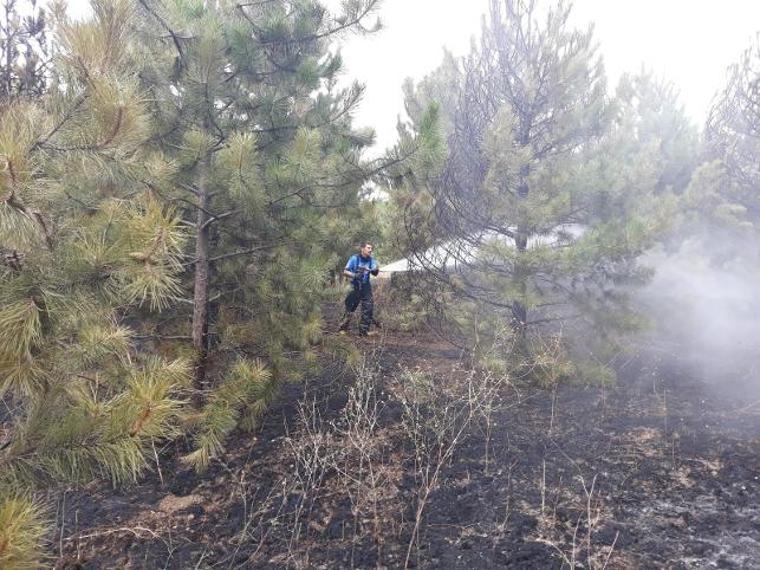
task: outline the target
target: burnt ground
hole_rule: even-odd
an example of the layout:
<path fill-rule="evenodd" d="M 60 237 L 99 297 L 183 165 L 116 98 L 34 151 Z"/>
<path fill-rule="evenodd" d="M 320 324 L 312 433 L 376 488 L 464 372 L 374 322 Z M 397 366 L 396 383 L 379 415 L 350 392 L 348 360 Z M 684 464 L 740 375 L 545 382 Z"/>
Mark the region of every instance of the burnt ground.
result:
<path fill-rule="evenodd" d="M 615 387 L 561 386 L 554 391 L 501 383 L 492 402 L 490 431 L 484 415 L 472 418 L 450 458 L 444 457 L 421 517 L 419 538 L 409 552 L 408 567 L 429 568 L 609 568 L 760 568 L 760 397 L 733 396 L 667 351 L 633 355 L 619 363 L 619 381 Z M 50 546 L 57 568 L 403 568 L 423 487 L 421 475 L 436 453 L 430 445 L 423 454 L 413 445 L 399 395 L 404 390 L 402 370 L 414 370 L 455 395 L 469 373 L 459 365 L 457 350 L 425 334 L 396 334 L 357 343 L 366 354 L 374 379 L 367 399 L 373 420 L 351 426 L 345 409 L 357 377 L 334 364 L 319 378 L 287 387 L 255 434 L 235 433 L 224 459 L 199 476 L 175 459 L 182 447 L 160 450 L 160 467 L 135 486 L 115 490 L 98 484 L 64 493 L 57 501 L 57 535 Z"/>

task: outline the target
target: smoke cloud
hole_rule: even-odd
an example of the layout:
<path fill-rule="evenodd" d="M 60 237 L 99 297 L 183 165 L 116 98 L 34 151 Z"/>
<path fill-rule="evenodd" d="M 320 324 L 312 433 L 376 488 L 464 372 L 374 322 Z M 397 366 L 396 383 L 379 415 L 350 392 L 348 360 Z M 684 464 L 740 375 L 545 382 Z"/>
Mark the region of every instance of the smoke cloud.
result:
<path fill-rule="evenodd" d="M 760 266 L 757 262 L 757 245 L 723 238 L 720 244 L 713 237 L 685 240 L 677 252 L 671 254 L 661 250 L 649 254 L 643 262 L 656 270 L 653 280 L 640 294 L 640 301 L 656 326 L 644 336 L 647 349 L 662 353 L 682 366 L 697 379 L 733 392 L 760 397 Z M 725 252 L 734 252 L 726 261 Z"/>

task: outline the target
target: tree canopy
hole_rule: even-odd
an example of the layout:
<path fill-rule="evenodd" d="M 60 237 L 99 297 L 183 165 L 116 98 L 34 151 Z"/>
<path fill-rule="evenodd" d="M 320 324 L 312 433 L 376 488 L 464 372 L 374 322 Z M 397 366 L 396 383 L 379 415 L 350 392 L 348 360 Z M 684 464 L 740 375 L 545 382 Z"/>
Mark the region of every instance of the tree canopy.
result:
<path fill-rule="evenodd" d="M 504 324 L 510 324 L 508 338 L 521 339 L 576 327 L 590 327 L 599 345 L 584 347 L 585 356 L 575 355 L 576 365 L 561 367 L 564 374 L 609 376 L 603 345 L 613 346 L 617 334 L 637 326 L 638 320 L 630 310 L 626 288 L 644 282 L 649 273 L 636 262 L 663 226 L 671 195 L 684 191 L 692 168 L 697 135 L 685 118 L 671 88 L 646 75 L 623 77 L 616 97 L 609 97 L 602 63 L 590 30 L 574 30 L 569 23 L 570 7 L 558 2 L 542 16 L 534 1 L 493 1 L 478 43 L 460 61 L 446 55 L 443 65 L 417 87 L 405 87 L 411 119 L 418 122 L 418 110 L 438 94 L 445 93 L 441 106 L 443 132 L 447 135 L 448 155 L 432 181 L 413 194 L 430 196 L 430 217 L 408 206 L 422 202 L 407 199 L 407 234 L 426 236 L 409 248 L 437 284 L 430 287 L 461 300 L 462 304 L 439 303 L 440 312 L 449 324 L 458 322 L 476 344 L 505 335 Z M 564 335 L 569 342 L 582 335 Z"/>

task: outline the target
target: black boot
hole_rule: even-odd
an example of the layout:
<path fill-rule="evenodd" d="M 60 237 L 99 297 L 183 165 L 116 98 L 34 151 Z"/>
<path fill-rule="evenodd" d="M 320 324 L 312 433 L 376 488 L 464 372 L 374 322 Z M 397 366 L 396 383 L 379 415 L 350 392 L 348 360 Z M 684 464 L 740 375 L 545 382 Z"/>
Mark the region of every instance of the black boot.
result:
<path fill-rule="evenodd" d="M 351 313 L 345 312 L 341 320 L 338 330 L 339 333 L 343 333 L 348 332 L 350 325 Z"/>

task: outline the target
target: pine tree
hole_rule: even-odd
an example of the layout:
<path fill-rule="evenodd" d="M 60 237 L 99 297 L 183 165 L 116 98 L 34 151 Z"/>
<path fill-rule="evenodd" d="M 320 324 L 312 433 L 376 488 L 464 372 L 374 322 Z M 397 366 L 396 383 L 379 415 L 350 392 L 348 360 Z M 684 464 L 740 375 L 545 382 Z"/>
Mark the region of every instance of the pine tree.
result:
<path fill-rule="evenodd" d="M 136 478 L 147 466 L 154 441 L 176 436 L 191 376 L 188 362 L 144 356 L 134 348 L 140 324 L 129 316 L 165 308 L 178 291 L 186 233 L 176 212 L 158 200 L 148 182 L 161 179 L 160 161 L 145 144 L 152 135 L 144 95 L 140 93 L 132 59 L 135 49 L 125 32 L 135 13 L 124 0 L 107 0 L 93 4 L 94 19 L 82 23 L 70 22 L 60 15 L 56 30 L 61 51 L 55 65 L 58 81 L 39 102 L 17 100 L 0 110 L 0 317 L 0 393 L 9 411 L 0 416 L 0 563 L 4 569 L 38 567 L 44 522 L 41 508 L 28 498 L 35 488 L 63 482 L 85 482 L 101 476 L 118 483 Z"/>
<path fill-rule="evenodd" d="M 757 239 L 760 222 L 760 198 L 757 190 L 760 185 L 760 170 L 757 159 L 760 148 L 760 88 L 758 84 L 758 64 L 760 60 L 760 41 L 756 38 L 737 63 L 730 68 L 726 87 L 716 98 L 709 114 L 705 128 L 705 146 L 704 161 L 697 172 L 687 194 L 687 203 L 692 212 L 692 233 L 701 235 L 704 244 L 717 260 L 725 261 L 756 249 L 752 247 L 741 247 L 742 251 L 737 251 L 738 243 Z"/>
<path fill-rule="evenodd" d="M 19 5 L 17 0 L 4 0 L 0 13 L 0 104 L 22 97 L 36 97 L 41 95 L 48 82 L 46 71 L 51 55 L 51 46 L 47 36 L 47 14 L 44 8 L 37 6 L 36 0 L 32 0 Z"/>
<path fill-rule="evenodd" d="M 17 497 L 0 501 L 0 567 L 9 570 L 31 570 L 43 567 L 43 561 L 42 548 L 44 537 L 47 532 L 47 526 L 44 522 L 45 515 L 39 507 L 25 497 Z"/>
<path fill-rule="evenodd" d="M 637 74 L 626 74 L 621 78 L 616 91 L 616 103 L 618 107 L 613 131 L 623 134 L 636 148 L 619 152 L 622 158 L 639 155 L 646 151 L 648 158 L 649 170 L 656 179 L 647 181 L 644 190 L 660 196 L 669 193 L 679 196 L 683 194 L 689 183 L 699 157 L 699 137 L 697 127 L 686 115 L 684 108 L 679 99 L 679 93 L 673 84 L 663 79 L 657 79 L 652 72 L 643 70 Z M 633 194 L 640 197 L 641 192 Z"/>
<path fill-rule="evenodd" d="M 446 71 L 458 98 L 449 119 L 448 156 L 437 180 L 431 185 L 434 213 L 428 226 L 437 237 L 438 249 L 426 256 L 417 250 L 435 291 L 443 284 L 459 303 L 447 299 L 436 308 L 464 332 L 477 349 L 489 351 L 494 342 L 514 348 L 521 359 L 527 358 L 533 375 L 548 380 L 569 375 L 608 380 L 613 375 L 608 365 L 618 334 L 640 323 L 631 311 L 623 287 L 643 282 L 649 273 L 637 266 L 636 259 L 650 244 L 663 219 L 650 200 L 658 192 L 665 194 L 676 185 L 682 192 L 684 172 L 663 169 L 682 165 L 677 159 L 661 161 L 654 129 L 647 136 L 646 122 L 657 116 L 656 125 L 665 124 L 662 109 L 643 109 L 654 101 L 643 89 L 655 86 L 645 79 L 622 84 L 620 101 L 610 101 L 601 59 L 596 53 L 591 31 L 572 30 L 568 23 L 571 8 L 560 2 L 549 7 L 541 19 L 538 3 L 528 0 L 493 0 L 479 40 L 468 56 L 457 62 L 459 72 Z M 648 156 L 654 177 L 644 177 L 637 156 Z M 635 164 L 628 172 L 615 171 L 623 164 Z M 626 143 L 626 153 L 615 145 Z"/>
<path fill-rule="evenodd" d="M 171 183 L 154 189 L 167 201 L 176 205 L 194 234 L 184 289 L 192 300 L 191 328 L 187 331 L 181 321 L 188 313 L 177 310 L 175 323 L 156 332 L 164 336 L 190 336 L 195 362 L 197 452 L 187 458 L 200 469 L 222 449 L 222 438 L 240 422 L 251 427 L 283 379 L 294 379 L 317 360 L 316 345 L 323 342 L 321 309 L 328 271 L 337 268 L 354 241 L 366 236 L 364 225 L 373 213 L 359 202 L 362 186 L 377 167 L 362 162 L 361 152 L 372 140 L 371 133 L 356 132 L 351 126 L 351 115 L 363 92 L 358 84 L 342 90 L 336 86 L 341 66 L 340 54 L 330 50 L 331 43 L 350 30 L 372 31 L 363 27 L 377 0 L 355 0 L 343 3 L 341 15 L 331 16 L 319 2 L 206 3 L 194 0 L 162 2 L 140 1 L 141 20 L 134 30 L 142 45 L 142 85 L 150 94 L 152 115 L 160 132 L 152 142 L 156 150 L 170 159 Z"/>
<path fill-rule="evenodd" d="M 456 112 L 459 96 L 462 86 L 463 75 L 460 61 L 446 50 L 441 64 L 432 72 L 416 83 L 409 77 L 403 84 L 404 104 L 406 113 L 409 118 L 411 126 L 423 124 L 425 113 L 429 113 L 431 106 L 435 106 L 437 115 L 438 127 L 445 141 L 453 134 L 454 128 L 453 120 Z"/>

